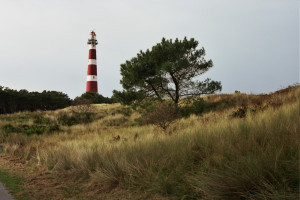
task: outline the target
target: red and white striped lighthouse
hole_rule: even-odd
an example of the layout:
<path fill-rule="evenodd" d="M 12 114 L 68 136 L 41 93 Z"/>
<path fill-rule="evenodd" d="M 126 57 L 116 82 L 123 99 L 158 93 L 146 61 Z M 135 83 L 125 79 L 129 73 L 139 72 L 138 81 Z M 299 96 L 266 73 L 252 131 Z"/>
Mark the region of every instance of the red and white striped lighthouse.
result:
<path fill-rule="evenodd" d="M 88 64 L 87 77 L 86 92 L 98 92 L 97 75 L 97 71 L 96 52 L 96 46 L 98 43 L 96 39 L 96 35 L 94 31 L 91 31 L 90 36 L 87 43 L 89 45 L 89 49 Z"/>

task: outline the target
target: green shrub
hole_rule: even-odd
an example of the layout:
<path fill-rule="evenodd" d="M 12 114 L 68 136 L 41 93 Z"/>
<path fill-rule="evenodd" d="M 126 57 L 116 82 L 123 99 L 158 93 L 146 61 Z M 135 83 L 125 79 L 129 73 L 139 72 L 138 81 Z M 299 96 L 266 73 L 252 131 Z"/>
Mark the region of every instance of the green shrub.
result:
<path fill-rule="evenodd" d="M 44 133 L 46 130 L 46 126 L 42 125 L 30 125 L 32 126 L 27 125 L 23 125 L 21 126 L 22 128 L 22 132 L 28 135 L 37 134 L 39 135 L 40 134 Z"/>
<path fill-rule="evenodd" d="M 142 117 L 139 117 L 134 119 L 135 125 L 139 126 L 142 125 Z"/>
<path fill-rule="evenodd" d="M 135 110 L 144 115 L 145 114 L 150 113 L 160 101 L 148 99 L 146 100 L 144 100 L 140 102 L 133 103 L 131 106 L 133 110 Z"/>
<path fill-rule="evenodd" d="M 15 127 L 10 124 L 5 124 L 7 125 L 4 125 L 0 128 L 6 133 L 20 132 L 20 129 L 17 127 Z"/>
<path fill-rule="evenodd" d="M 73 116 L 68 115 L 66 112 L 61 112 L 63 113 L 59 113 L 57 117 L 58 123 L 62 125 L 72 126 L 73 125 L 79 123 L 78 120 L 79 119 L 77 119 Z"/>
<path fill-rule="evenodd" d="M 44 132 L 51 133 L 57 131 L 61 130 L 60 129 L 59 125 L 55 124 L 41 125 L 35 125 L 37 124 L 31 125 L 24 124 L 22 125 L 14 126 L 10 124 L 5 124 L 7 125 L 3 125 L 1 128 L 6 134 L 13 133 L 25 133 L 26 135 L 39 134 L 37 135 L 41 134 L 46 133 Z"/>
<path fill-rule="evenodd" d="M 132 113 L 133 112 L 131 108 L 129 107 L 126 107 L 122 108 L 118 110 L 117 109 L 117 113 L 123 114 L 125 116 L 129 117 Z"/>
<path fill-rule="evenodd" d="M 50 120 L 43 117 L 42 115 L 38 114 L 39 115 L 35 115 L 34 118 L 34 123 L 37 124 L 48 124 L 52 122 Z"/>
<path fill-rule="evenodd" d="M 57 117 L 58 123 L 62 125 L 71 126 L 77 124 L 83 123 L 87 123 L 92 122 L 96 115 L 97 114 L 89 112 L 85 113 L 75 113 L 69 114 L 65 112 L 60 112 Z"/>
<path fill-rule="evenodd" d="M 91 112 L 87 112 L 89 113 L 79 113 L 75 114 L 75 117 L 79 119 L 81 122 L 86 123 L 92 122 L 95 118 L 96 114 Z"/>
<path fill-rule="evenodd" d="M 187 117 L 192 114 L 199 115 L 203 113 L 205 111 L 207 104 L 202 98 L 199 99 L 194 101 L 189 105 L 183 106 L 185 107 L 180 108 L 180 111 L 183 116 Z"/>
<path fill-rule="evenodd" d="M 3 121 L 7 121 L 22 122 L 26 122 L 30 119 L 31 115 L 31 113 L 20 113 L 22 114 L 8 115 L 0 115 L 0 120 Z"/>

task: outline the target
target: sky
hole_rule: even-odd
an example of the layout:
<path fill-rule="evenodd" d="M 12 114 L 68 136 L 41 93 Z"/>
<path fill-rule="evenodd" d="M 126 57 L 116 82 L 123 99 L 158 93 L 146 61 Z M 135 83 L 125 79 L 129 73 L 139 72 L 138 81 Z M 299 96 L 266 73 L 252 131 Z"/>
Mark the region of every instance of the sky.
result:
<path fill-rule="evenodd" d="M 237 90 L 247 93 L 269 93 L 299 82 L 299 20 L 300 0 L 150 0 L 43 0 L 0 0 L 0 85 L 14 89 L 25 89 L 32 91 L 54 90 L 63 92 L 74 98 L 85 92 L 88 57 L 88 49 L 87 42 L 90 31 L 95 30 L 99 44 L 97 46 L 98 82 L 99 93 L 110 98 L 113 89 L 122 90 L 120 83 L 120 64 L 134 57 L 140 50 L 144 51 L 160 42 L 162 38 L 171 39 L 195 38 L 199 43 L 199 48 L 204 47 L 206 51 L 205 58 L 213 61 L 214 67 L 200 77 L 200 80 L 207 78 L 217 81 L 221 81 L 223 89 L 221 93 L 231 93 Z"/>

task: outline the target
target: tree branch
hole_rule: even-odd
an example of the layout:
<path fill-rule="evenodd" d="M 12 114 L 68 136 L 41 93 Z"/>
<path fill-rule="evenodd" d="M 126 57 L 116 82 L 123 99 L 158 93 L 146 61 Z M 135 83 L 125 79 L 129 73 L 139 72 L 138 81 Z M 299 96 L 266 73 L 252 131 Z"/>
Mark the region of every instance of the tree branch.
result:
<path fill-rule="evenodd" d="M 164 88 L 162 82 L 161 83 L 161 88 L 168 93 L 169 97 L 175 102 L 175 100 L 173 96 L 172 95 L 169 90 Z"/>
<path fill-rule="evenodd" d="M 146 80 L 146 84 L 147 82 L 151 87 L 156 95 L 161 102 L 162 100 L 162 99 L 156 89 L 151 82 L 152 81 Z"/>

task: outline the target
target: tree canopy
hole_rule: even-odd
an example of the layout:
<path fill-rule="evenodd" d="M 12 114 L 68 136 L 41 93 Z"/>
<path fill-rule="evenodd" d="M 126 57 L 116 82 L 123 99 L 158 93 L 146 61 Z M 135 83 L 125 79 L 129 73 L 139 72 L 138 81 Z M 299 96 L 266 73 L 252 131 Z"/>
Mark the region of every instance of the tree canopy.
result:
<path fill-rule="evenodd" d="M 0 86 L 0 114 L 17 112 L 20 111 L 24 111 L 47 110 L 53 110 L 57 109 L 64 108 L 70 105 L 72 101 L 67 94 L 61 92 L 55 91 L 48 91 L 44 90 L 43 92 L 29 92 L 23 89 L 18 91 L 6 87 Z"/>
<path fill-rule="evenodd" d="M 133 96 L 138 99 L 149 98 L 156 98 L 160 100 L 164 98 L 169 98 L 176 104 L 178 104 L 180 98 L 187 97 L 193 97 L 213 93 L 222 89 L 221 82 L 213 81 L 209 78 L 203 81 L 199 81 L 198 77 L 208 71 L 213 66 L 213 62 L 210 60 L 206 61 L 204 58 L 205 54 L 204 48 L 197 49 L 199 43 L 192 37 L 189 41 L 186 37 L 182 40 L 176 39 L 174 41 L 163 38 L 161 42 L 153 46 L 151 50 L 141 51 L 135 57 L 121 65 L 121 70 L 122 80 L 120 81 L 124 89 L 123 92 L 114 91 L 114 96 L 120 99 L 123 99 L 123 103 L 128 103 L 128 100 L 134 100 Z"/>

